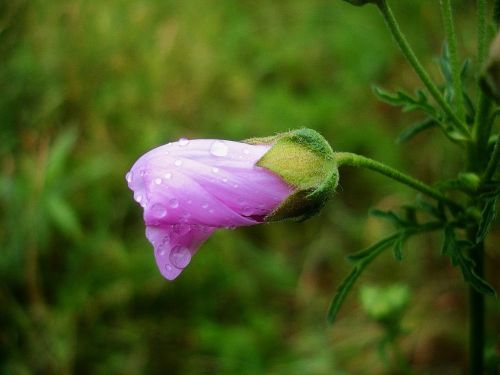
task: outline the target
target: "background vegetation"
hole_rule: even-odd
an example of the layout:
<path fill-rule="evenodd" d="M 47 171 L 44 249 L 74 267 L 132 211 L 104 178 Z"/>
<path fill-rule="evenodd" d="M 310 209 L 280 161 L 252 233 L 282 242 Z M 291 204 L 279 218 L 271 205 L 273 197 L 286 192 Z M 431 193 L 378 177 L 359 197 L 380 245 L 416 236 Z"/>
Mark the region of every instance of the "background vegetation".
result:
<path fill-rule="evenodd" d="M 367 171 L 343 169 L 339 191 L 321 215 L 304 223 L 284 223 L 218 232 L 206 243 L 179 279 L 168 283 L 157 271 L 151 248 L 145 237 L 140 208 L 134 203 L 123 176 L 138 156 L 155 146 L 181 137 L 243 139 L 305 126 L 319 130 L 337 150 L 361 153 L 408 171 L 431 184 L 440 175 L 454 175 L 458 167 L 457 151 L 436 130 L 420 135 L 403 147 L 393 140 L 414 118 L 375 100 L 371 87 L 375 83 L 389 89 L 417 87 L 417 78 L 403 60 L 374 7 L 356 8 L 337 0 L 241 1 L 9 0 L 0 3 L 0 374 L 54 373 L 137 374 L 380 374 L 399 373 L 390 357 L 383 357 L 380 343 L 385 329 L 373 320 L 365 299 L 358 298 L 363 285 L 388 287 L 395 283 L 408 285 L 410 295 L 401 322 L 405 335 L 397 343 L 415 370 L 422 374 L 458 374 L 464 366 L 466 331 L 466 297 L 460 274 L 439 252 L 439 235 L 410 241 L 401 264 L 386 253 L 364 274 L 333 327 L 327 326 L 325 317 L 330 298 L 350 266 L 343 257 L 381 238 L 390 229 L 367 213 L 370 207 L 388 209 L 416 196 L 412 192 Z M 392 2 L 407 35 L 426 65 L 438 76 L 435 57 L 440 54 L 443 40 L 441 21 L 435 0 L 401 0 Z M 473 54 L 475 39 L 473 1 L 455 1 L 462 58 Z M 500 306 L 488 298 L 488 356 L 491 370 L 499 347 Z M 498 245 L 500 234 L 496 230 L 487 246 L 487 280 L 500 290 Z"/>

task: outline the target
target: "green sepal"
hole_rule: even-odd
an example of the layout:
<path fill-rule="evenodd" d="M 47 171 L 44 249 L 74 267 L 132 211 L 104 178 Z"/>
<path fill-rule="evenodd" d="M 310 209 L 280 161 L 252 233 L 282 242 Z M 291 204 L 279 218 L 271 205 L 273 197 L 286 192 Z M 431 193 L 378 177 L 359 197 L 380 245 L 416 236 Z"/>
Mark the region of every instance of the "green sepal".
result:
<path fill-rule="evenodd" d="M 287 183 L 294 188 L 294 192 L 288 197 L 272 212 L 266 217 L 264 221 L 299 220 L 304 220 L 317 214 L 333 194 L 338 183 L 338 172 L 332 149 L 326 140 L 317 132 L 311 129 L 303 128 L 269 137 L 248 139 L 243 142 L 255 145 L 259 144 L 272 145 L 271 149 L 255 164 L 273 172 L 279 176 Z"/>

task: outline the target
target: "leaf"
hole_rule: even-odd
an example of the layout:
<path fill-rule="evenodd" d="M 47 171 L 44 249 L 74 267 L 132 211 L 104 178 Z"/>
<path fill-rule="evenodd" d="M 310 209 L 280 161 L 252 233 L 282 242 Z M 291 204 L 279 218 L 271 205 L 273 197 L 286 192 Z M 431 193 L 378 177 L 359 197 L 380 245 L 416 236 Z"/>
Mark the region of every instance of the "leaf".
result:
<path fill-rule="evenodd" d="M 397 240 L 396 241 L 393 250 L 393 254 L 396 261 L 401 262 L 403 258 L 402 253 L 403 245 L 407 238 L 404 234 L 401 234 Z"/>
<path fill-rule="evenodd" d="M 359 262 L 363 261 L 368 260 L 372 257 L 377 255 L 381 251 L 390 246 L 398 239 L 401 234 L 399 232 L 397 233 L 385 238 L 374 244 L 365 249 L 356 252 L 347 256 L 347 260 L 351 262 Z"/>
<path fill-rule="evenodd" d="M 441 56 L 438 59 L 438 64 L 441 72 L 445 81 L 448 85 L 446 86 L 451 86 L 452 89 L 453 87 L 453 79 L 451 66 L 450 61 L 449 49 L 447 43 L 444 43 L 442 50 Z"/>
<path fill-rule="evenodd" d="M 495 219 L 496 215 L 496 208 L 497 198 L 495 198 L 487 201 L 482 211 L 477 233 L 475 239 L 476 243 L 483 241 L 490 230 L 491 226 Z"/>
<path fill-rule="evenodd" d="M 361 273 L 363 269 L 357 265 L 342 282 L 337 289 L 336 293 L 332 301 L 328 310 L 327 316 L 327 320 L 331 325 L 334 321 L 348 293 Z"/>
<path fill-rule="evenodd" d="M 444 220 L 446 219 L 443 207 L 438 205 L 439 206 L 435 206 L 431 204 L 424 200 L 420 197 L 420 196 L 416 198 L 415 205 L 416 208 L 426 212 L 432 216 L 436 217 L 440 220 Z"/>
<path fill-rule="evenodd" d="M 376 96 L 381 100 L 391 105 L 396 106 L 401 106 L 403 112 L 408 112 L 417 110 L 421 110 L 429 114 L 432 118 L 437 118 L 437 112 L 435 108 L 430 104 L 429 104 L 427 96 L 423 90 L 417 90 L 415 98 L 403 91 L 399 90 L 395 93 L 391 93 L 374 85 L 373 90 Z"/>
<path fill-rule="evenodd" d="M 386 211 L 377 209 L 371 209 L 369 213 L 371 215 L 375 217 L 390 221 L 397 228 L 407 226 L 410 224 L 403 219 L 398 216 L 394 211 L 390 210 Z"/>
<path fill-rule="evenodd" d="M 489 183 L 485 184 L 480 195 L 479 194 L 479 199 L 487 200 L 499 197 L 500 195 L 500 183 L 496 182 L 494 183 Z"/>
<path fill-rule="evenodd" d="M 407 128 L 402 132 L 401 132 L 396 141 L 397 143 L 401 143 L 405 142 L 409 140 L 419 133 L 425 130 L 438 126 L 438 122 L 433 118 L 427 118 L 423 120 L 412 125 Z"/>
<path fill-rule="evenodd" d="M 496 296 L 496 292 L 494 288 L 482 278 L 478 276 L 475 270 L 476 264 L 470 257 L 466 255 L 466 251 L 473 249 L 474 245 L 471 241 L 465 240 L 457 240 L 453 228 L 447 226 L 444 231 L 445 234 L 442 249 L 442 254 L 450 257 L 453 266 L 458 266 L 460 269 L 464 279 L 468 283 L 479 292 L 488 295 L 492 295 Z"/>

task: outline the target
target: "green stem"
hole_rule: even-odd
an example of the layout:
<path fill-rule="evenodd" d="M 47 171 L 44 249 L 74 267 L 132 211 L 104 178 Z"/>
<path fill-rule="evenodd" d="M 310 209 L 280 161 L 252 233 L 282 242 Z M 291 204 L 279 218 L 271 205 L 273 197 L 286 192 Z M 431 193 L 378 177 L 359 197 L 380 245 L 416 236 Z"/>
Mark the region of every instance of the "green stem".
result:
<path fill-rule="evenodd" d="M 491 99 L 485 94 L 478 83 L 478 90 L 477 109 L 472 132 L 473 143 L 475 140 L 475 147 L 470 150 L 476 155 L 470 155 L 469 160 L 475 159 L 477 165 L 470 165 L 470 168 L 477 169 L 484 165 L 487 154 L 489 137 L 491 132 L 491 122 L 489 118 L 489 114 L 491 110 Z M 478 65 L 478 69 L 481 70 L 486 59 L 487 47 L 487 24 L 486 20 L 487 4 L 487 0 L 477 0 L 477 32 L 478 48 L 477 53 Z"/>
<path fill-rule="evenodd" d="M 478 102 L 476 116 L 472 133 L 472 140 L 475 145 L 475 149 L 472 151 L 476 154 L 470 156 L 475 160 L 477 165 L 470 166 L 471 169 L 479 169 L 484 168 L 488 154 L 488 144 L 491 132 L 492 125 L 492 121 L 490 121 L 490 115 L 492 104 L 491 99 L 479 88 Z"/>
<path fill-rule="evenodd" d="M 485 334 L 485 307 L 484 294 L 480 293 L 473 287 L 469 285 L 469 375 L 484 374 L 484 356 Z M 474 270 L 479 277 L 484 278 L 484 243 L 480 242 L 473 247 L 470 252 L 470 256 L 475 264 Z M 469 238 L 475 238 L 475 231 L 469 232 Z"/>
<path fill-rule="evenodd" d="M 445 204 L 454 209 L 460 210 L 461 206 L 455 202 L 449 199 L 435 189 L 422 182 L 380 162 L 374 160 L 357 154 L 346 152 L 337 152 L 335 155 L 335 159 L 339 167 L 343 165 L 348 165 L 356 167 L 363 167 L 377 172 L 399 182 L 404 184 L 433 198 Z"/>
<path fill-rule="evenodd" d="M 439 90 L 423 67 L 410 46 L 401 30 L 398 23 L 393 14 L 386 0 L 380 0 L 377 4 L 392 34 L 404 55 L 430 93 L 446 114 L 454 124 L 463 134 L 468 135 L 469 133 L 469 129 L 454 112 L 441 94 Z"/>
<path fill-rule="evenodd" d="M 487 24 L 486 20 L 487 10 L 487 0 L 477 0 L 477 34 L 478 46 L 477 44 L 478 52 L 477 50 L 478 58 L 478 66 L 480 70 L 486 58 L 487 48 Z"/>
<path fill-rule="evenodd" d="M 460 75 L 461 71 L 458 58 L 458 52 L 456 36 L 453 20 L 452 9 L 450 0 L 440 0 L 442 16 L 450 58 L 454 91 L 457 109 L 457 115 L 460 120 L 463 121 L 465 117 L 465 108 L 463 94 L 462 84 Z"/>
<path fill-rule="evenodd" d="M 498 138 L 493 152 L 488 162 L 486 162 L 488 155 L 488 145 L 492 123 L 489 116 L 491 109 L 491 101 L 478 84 L 478 99 L 477 110 L 472 132 L 472 141 L 469 145 L 468 164 L 469 169 L 477 173 L 483 170 L 486 165 L 482 178 L 482 182 L 489 181 L 494 174 L 500 160 L 500 142 Z M 484 374 L 485 319 L 485 306 L 484 295 L 476 290 L 473 286 L 469 285 L 469 375 Z M 486 20 L 487 0 L 477 0 L 477 8 L 478 70 L 482 69 L 487 54 L 487 24 Z M 474 270 L 478 277 L 484 278 L 484 241 L 473 245 L 469 253 L 470 257 L 475 264 Z M 468 229 L 467 234 L 469 240 L 475 242 L 478 227 Z M 495 9 L 499 1 L 495 1 Z"/>

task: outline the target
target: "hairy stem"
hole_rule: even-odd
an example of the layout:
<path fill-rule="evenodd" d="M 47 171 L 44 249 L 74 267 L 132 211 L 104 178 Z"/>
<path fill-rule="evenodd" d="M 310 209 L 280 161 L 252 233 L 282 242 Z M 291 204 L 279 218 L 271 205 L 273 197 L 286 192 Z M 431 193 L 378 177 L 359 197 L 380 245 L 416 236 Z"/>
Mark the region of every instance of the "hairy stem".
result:
<path fill-rule="evenodd" d="M 487 24 L 486 20 L 487 8 L 487 0 L 477 0 L 477 42 L 478 40 L 477 48 L 477 52 L 478 66 L 480 69 L 486 58 L 487 48 Z"/>
<path fill-rule="evenodd" d="M 469 145 L 468 166 L 471 171 L 478 173 L 484 170 L 482 181 L 489 181 L 495 172 L 500 158 L 500 148 L 498 138 L 495 145 L 493 153 L 487 163 L 489 138 L 491 131 L 491 123 L 489 115 L 491 108 L 491 99 L 485 95 L 478 83 L 478 99 L 477 110 L 472 132 L 472 144 Z M 469 375 L 484 374 L 485 319 L 485 306 L 484 295 L 476 290 L 473 286 L 469 284 Z M 479 75 L 486 57 L 487 45 L 487 27 L 486 16 L 487 0 L 477 0 L 477 41 L 478 47 L 477 54 Z M 484 277 L 484 242 L 482 241 L 472 247 L 469 254 L 475 265 L 474 271 L 480 279 Z M 474 227 L 467 231 L 468 239 L 475 242 L 478 228 Z"/>
<path fill-rule="evenodd" d="M 465 114 L 465 109 L 461 77 L 461 70 L 458 57 L 458 52 L 456 34 L 453 21 L 452 9 L 450 0 L 440 0 L 443 21 L 445 32 L 450 58 L 454 91 L 457 110 L 457 115 L 460 120 L 464 122 Z"/>
<path fill-rule="evenodd" d="M 430 93 L 455 126 L 465 135 L 469 135 L 469 129 L 462 121 L 452 109 L 446 101 L 420 62 L 403 34 L 393 13 L 386 0 L 380 0 L 377 4 L 392 34 L 404 55 Z"/>
<path fill-rule="evenodd" d="M 486 95 L 478 83 L 478 88 L 477 109 L 472 132 L 472 137 L 475 142 L 475 149 L 470 150 L 478 155 L 477 156 L 471 155 L 479 165 L 471 166 L 473 168 L 479 168 L 485 164 L 487 155 L 489 137 L 491 132 L 491 121 L 489 121 L 489 114 L 491 110 L 491 99 Z M 487 4 L 487 0 L 477 0 L 477 44 L 478 76 L 485 60 L 487 51 L 487 25 L 486 20 Z"/>
<path fill-rule="evenodd" d="M 433 198 L 447 205 L 451 208 L 458 210 L 462 208 L 460 205 L 446 197 L 437 190 L 422 182 L 399 171 L 382 163 L 366 157 L 352 153 L 346 152 L 337 152 L 335 155 L 335 159 L 339 167 L 343 165 L 348 165 L 356 167 L 363 167 L 377 172 L 399 182 L 404 184 Z"/>
<path fill-rule="evenodd" d="M 473 286 L 469 286 L 469 371 L 469 375 L 484 374 L 484 356 L 485 334 L 485 304 L 484 295 L 476 290 Z M 475 264 L 475 272 L 480 278 L 484 278 L 484 242 L 480 242 L 473 247 L 470 252 L 470 256 Z M 475 238 L 475 231 L 469 232 L 469 238 Z"/>

